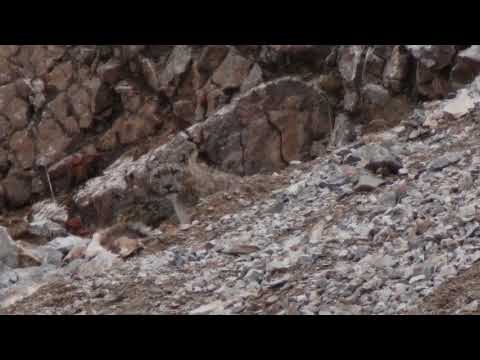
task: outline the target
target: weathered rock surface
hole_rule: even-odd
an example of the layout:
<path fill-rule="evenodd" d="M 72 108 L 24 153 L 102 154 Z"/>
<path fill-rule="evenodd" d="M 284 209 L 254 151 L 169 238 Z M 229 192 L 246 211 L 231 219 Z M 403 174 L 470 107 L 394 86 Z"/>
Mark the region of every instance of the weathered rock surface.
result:
<path fill-rule="evenodd" d="M 330 107 L 315 90 L 299 80 L 287 77 L 257 86 L 237 98 L 230 104 L 212 115 L 205 121 L 185 130 L 168 143 L 146 154 L 136 161 L 132 159 L 120 160 L 107 169 L 102 177 L 95 178 L 76 194 L 75 201 L 84 212 L 92 212 L 91 219 L 100 217 L 107 222 L 123 208 L 146 201 L 171 202 L 166 196 L 179 191 L 178 187 L 189 158 L 196 152 L 202 154 L 202 160 L 221 171 L 238 175 L 251 175 L 261 172 L 271 172 L 286 167 L 291 161 L 307 159 L 310 155 L 310 149 L 314 141 L 326 139 L 330 129 Z M 131 188 L 143 188 L 143 194 L 136 194 Z M 173 214 L 170 206 L 164 216 Z M 155 179 L 161 180 L 159 184 Z"/>
<path fill-rule="evenodd" d="M 446 96 L 449 90 L 471 82 L 477 73 L 477 44 L 457 52 L 455 45 L 360 45 L 346 46 L 324 45 L 203 45 L 111 45 L 105 46 L 83 45 L 3 45 L 0 50 L 0 183 L 4 186 L 2 207 L 15 208 L 30 203 L 33 198 L 49 196 L 44 167 L 48 166 L 55 193 L 67 192 L 97 174 L 113 162 L 126 147 L 132 147 L 161 134 L 182 130 L 212 117 L 216 111 L 265 82 L 293 74 L 315 80 L 332 107 L 331 128 L 339 113 L 348 112 L 354 123 L 360 115 L 367 122 L 382 121 L 390 127 L 404 120 L 411 108 L 411 94 L 416 92 L 430 99 Z M 310 136 L 306 128 L 282 132 L 281 124 L 272 123 L 276 130 L 258 118 L 251 121 L 262 132 L 268 132 L 265 151 L 283 135 L 285 161 L 297 160 L 298 150 L 292 139 Z M 258 171 L 264 164 L 227 165 L 231 159 L 217 159 L 226 167 L 234 166 L 236 172 L 248 174 Z M 233 135 L 225 147 L 253 135 L 244 124 L 242 135 Z M 258 150 L 253 140 L 245 149 L 246 154 Z M 279 163 L 283 160 L 273 153 L 271 161 Z M 414 84 L 410 76 L 417 63 Z M 31 178 L 36 180 L 32 189 Z"/>
<path fill-rule="evenodd" d="M 17 257 L 17 248 L 14 242 L 10 236 L 6 228 L 0 226 L 0 262 L 3 266 L 12 267 L 16 267 L 18 262 Z"/>
<path fill-rule="evenodd" d="M 0 203 L 3 210 L 15 210 L 15 222 L 8 211 L 0 223 L 8 227 L 0 241 L 0 305 L 6 313 L 65 313 L 314 314 L 401 314 L 421 311 L 478 312 L 474 264 L 480 259 L 477 178 L 480 171 L 478 113 L 480 82 L 475 79 L 476 45 L 461 48 L 454 45 L 264 45 L 125 45 L 121 46 L 0 46 Z M 49 178 L 58 202 L 43 199 L 50 195 Z M 20 207 L 35 201 L 29 211 Z M 469 283 L 469 291 L 458 283 Z"/>

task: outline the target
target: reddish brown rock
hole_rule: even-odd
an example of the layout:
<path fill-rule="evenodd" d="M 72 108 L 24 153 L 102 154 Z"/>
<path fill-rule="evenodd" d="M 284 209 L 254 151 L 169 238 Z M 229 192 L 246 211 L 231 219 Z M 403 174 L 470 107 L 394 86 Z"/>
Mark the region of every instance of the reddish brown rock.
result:
<path fill-rule="evenodd" d="M 76 84 L 74 84 L 69 88 L 68 93 L 69 100 L 72 107 L 73 115 L 78 119 L 78 123 L 81 129 L 89 128 L 92 122 L 92 115 L 90 110 L 90 106 L 91 100 L 88 91 L 84 88 Z"/>
<path fill-rule="evenodd" d="M 125 117 L 119 118 L 116 122 L 113 127 L 113 131 L 117 134 L 119 142 L 123 145 L 132 144 L 138 142 L 140 139 L 145 138 L 154 133 L 154 124 L 150 121 L 148 121 L 145 117 L 139 116 L 134 117 Z"/>
<path fill-rule="evenodd" d="M 51 178 L 55 185 L 55 188 L 59 190 L 68 190 L 86 180 L 96 172 L 96 162 L 100 159 L 100 155 L 96 153 L 91 154 L 79 152 L 64 158 L 50 167 L 48 170 Z"/>
<path fill-rule="evenodd" d="M 42 165 L 48 165 L 58 160 L 65 155 L 65 151 L 71 142 L 71 138 L 66 135 L 58 124 L 54 119 L 54 118 L 45 114 L 38 126 L 38 130 L 36 138 L 37 140 L 37 161 L 42 157 Z"/>
<path fill-rule="evenodd" d="M 231 50 L 220 66 L 216 70 L 212 77 L 212 82 L 222 90 L 229 89 L 239 89 L 245 79 L 248 77 L 251 66 L 251 62 L 237 53 L 233 50 Z"/>
<path fill-rule="evenodd" d="M 32 168 L 35 157 L 35 152 L 33 139 L 28 131 L 24 130 L 15 133 L 11 138 L 10 143 L 10 147 L 13 152 L 16 159 L 20 167 L 24 169 L 24 170 Z"/>
<path fill-rule="evenodd" d="M 197 64 L 199 70 L 202 74 L 211 75 L 215 69 L 219 67 L 229 52 L 230 48 L 226 45 L 208 45 L 203 50 Z"/>
<path fill-rule="evenodd" d="M 3 58 L 9 58 L 17 53 L 20 47 L 19 45 L 4 45 L 0 46 L 0 57 Z"/>
<path fill-rule="evenodd" d="M 11 83 L 3 86 L 0 86 L 0 113 L 4 113 L 5 110 L 10 103 L 15 97 L 17 93 L 17 92 L 15 84 Z"/>
<path fill-rule="evenodd" d="M 52 66 L 56 62 L 62 57 L 65 52 L 65 46 L 55 45 L 31 45 L 32 49 L 31 55 L 28 60 L 33 67 L 34 71 L 36 77 L 42 77 L 46 75 L 48 71 Z"/>
<path fill-rule="evenodd" d="M 96 144 L 96 148 L 100 151 L 104 152 L 113 150 L 119 143 L 117 137 L 117 133 L 115 129 L 111 128 L 98 140 Z"/>
<path fill-rule="evenodd" d="M 195 121 L 196 109 L 196 105 L 193 101 L 185 100 L 180 100 L 174 103 L 173 110 L 175 115 L 180 118 L 184 121 L 189 124 L 193 124 Z"/>
<path fill-rule="evenodd" d="M 0 211 L 2 211 L 6 208 L 6 204 L 5 191 L 2 184 L 0 182 Z"/>
<path fill-rule="evenodd" d="M 389 59 L 386 64 L 383 75 L 383 83 L 385 87 L 395 92 L 400 92 L 405 85 L 410 68 L 410 56 L 408 52 L 405 47 L 401 45 L 395 46 Z"/>
<path fill-rule="evenodd" d="M 362 80 L 362 84 L 374 83 L 375 84 L 381 84 L 382 80 L 382 76 L 386 65 L 387 60 L 390 56 L 392 51 L 392 45 L 376 45 L 371 47 L 366 51 L 364 63 L 363 68 Z"/>
<path fill-rule="evenodd" d="M 158 71 L 156 66 L 154 62 L 150 59 L 145 57 L 141 57 L 139 60 L 141 67 L 142 72 L 145 79 L 147 83 L 150 87 L 152 90 L 157 91 L 160 89 L 160 82 L 158 76 Z"/>
<path fill-rule="evenodd" d="M 11 134 L 12 131 L 11 126 L 9 122 L 4 116 L 0 115 L 0 143 L 3 141 L 8 139 Z"/>
<path fill-rule="evenodd" d="M 428 68 L 421 63 L 417 64 L 416 82 L 416 86 L 419 94 L 429 99 L 438 99 L 444 97 L 449 93 L 450 89 L 450 85 L 446 76 L 442 74 L 437 73 Z"/>
<path fill-rule="evenodd" d="M 106 83 L 113 84 L 117 83 L 120 79 L 121 74 L 122 66 L 121 62 L 117 59 L 110 59 L 109 61 L 103 64 L 98 67 L 97 72 L 101 80 Z"/>
<path fill-rule="evenodd" d="M 17 208 L 27 204 L 29 200 L 32 193 L 32 184 L 31 177 L 27 174 L 21 173 L 17 173 L 8 175 L 1 183 L 3 187 L 6 205 L 13 208 Z"/>
<path fill-rule="evenodd" d="M 72 63 L 69 61 L 58 65 L 48 74 L 47 79 L 47 85 L 53 87 L 59 91 L 65 91 L 71 83 L 73 74 L 73 70 Z"/>
<path fill-rule="evenodd" d="M 10 63 L 6 58 L 0 57 L 0 86 L 3 85 L 7 84 L 11 82 L 15 79 L 15 73 Z"/>
<path fill-rule="evenodd" d="M 161 87 L 165 90 L 168 96 L 174 95 L 173 94 L 180 81 L 182 76 L 188 69 L 191 64 L 192 58 L 192 50 L 190 46 L 186 45 L 176 45 L 168 58 L 168 61 L 164 69 L 159 78 L 160 83 Z"/>
<path fill-rule="evenodd" d="M 8 154 L 5 150 L 0 148 L 0 179 L 3 178 L 8 171 L 10 167 L 10 164 L 8 158 Z"/>
<path fill-rule="evenodd" d="M 239 98 L 230 105 L 211 116 L 202 126 L 203 139 L 200 148 L 208 157 L 210 161 L 225 171 L 240 174 L 252 174 L 262 171 L 271 171 L 283 168 L 290 160 L 299 160 L 305 157 L 309 152 L 312 142 L 321 138 L 329 132 L 329 108 L 320 95 L 312 88 L 300 81 L 289 78 L 284 78 L 255 87 Z"/>
<path fill-rule="evenodd" d="M 20 98 L 16 97 L 10 101 L 8 105 L 4 108 L 3 113 L 9 120 L 11 124 L 14 129 L 22 129 L 27 125 L 28 121 L 28 104 Z"/>
<path fill-rule="evenodd" d="M 53 116 L 62 127 L 65 131 L 67 135 L 72 136 L 80 133 L 80 128 L 75 117 L 69 115 L 69 107 L 68 98 L 65 93 L 61 93 L 52 101 L 47 105 L 47 110 L 50 111 Z"/>
<path fill-rule="evenodd" d="M 254 64 L 250 71 L 248 76 L 245 79 L 242 84 L 240 91 L 241 93 L 245 92 L 258 85 L 263 81 L 263 73 L 261 68 L 258 64 Z"/>

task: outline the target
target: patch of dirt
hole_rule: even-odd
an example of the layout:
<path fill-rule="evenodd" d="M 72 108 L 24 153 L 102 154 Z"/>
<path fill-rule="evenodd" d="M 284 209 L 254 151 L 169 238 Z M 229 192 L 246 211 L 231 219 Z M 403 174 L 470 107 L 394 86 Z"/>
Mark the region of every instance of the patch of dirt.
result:
<path fill-rule="evenodd" d="M 476 300 L 480 302 L 480 263 L 478 263 L 473 266 L 458 276 L 449 280 L 443 284 L 431 295 L 425 298 L 423 303 L 419 305 L 418 311 L 415 313 L 426 313 L 442 315 L 453 314 L 466 305 Z M 472 312 L 461 311 L 461 313 L 466 313 L 480 315 L 480 308 Z"/>

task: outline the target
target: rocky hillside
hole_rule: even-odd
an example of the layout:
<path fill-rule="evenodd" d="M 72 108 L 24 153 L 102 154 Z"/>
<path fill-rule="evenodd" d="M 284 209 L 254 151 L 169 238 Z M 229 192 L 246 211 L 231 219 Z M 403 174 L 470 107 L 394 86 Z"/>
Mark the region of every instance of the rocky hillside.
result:
<path fill-rule="evenodd" d="M 7 313 L 126 313 L 369 314 L 477 312 L 478 300 L 475 262 L 480 259 L 476 184 L 480 163 L 477 144 L 480 94 L 480 45 L 456 45 L 241 45 L 5 46 L 0 46 L 0 211 L 0 311 Z"/>

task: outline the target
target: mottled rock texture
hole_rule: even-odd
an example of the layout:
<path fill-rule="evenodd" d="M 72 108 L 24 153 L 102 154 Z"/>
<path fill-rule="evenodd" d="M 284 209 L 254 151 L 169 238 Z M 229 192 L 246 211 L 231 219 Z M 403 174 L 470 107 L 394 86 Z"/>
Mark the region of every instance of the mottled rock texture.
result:
<path fill-rule="evenodd" d="M 478 72 L 478 46 L 439 45 L 122 45 L 0 45 L 0 207 L 12 209 L 26 205 L 49 195 L 47 171 L 50 175 L 55 193 L 67 192 L 102 171 L 128 149 L 141 144 L 160 146 L 169 139 L 158 140 L 208 120 L 204 131 L 207 135 L 202 150 L 217 167 L 239 174 L 250 174 L 264 170 L 273 170 L 311 150 L 303 149 L 325 129 L 327 101 L 330 108 L 329 129 L 334 129 L 334 120 L 342 113 L 342 129 L 351 132 L 352 124 L 373 122 L 391 125 L 396 124 L 404 118 L 418 97 L 431 100 L 446 96 L 450 91 L 472 80 Z M 268 87 L 252 92 L 253 88 L 286 76 L 297 76 L 299 80 L 313 85 L 324 100 L 313 99 L 312 94 L 304 96 L 304 85 L 285 85 L 278 91 Z M 216 112 L 247 92 L 251 94 L 237 105 L 232 116 L 238 118 L 235 129 L 210 119 L 218 117 Z M 252 154 L 260 151 L 269 154 L 270 159 L 257 161 Z M 297 127 L 292 127 L 290 118 L 296 112 L 302 115 Z M 311 104 L 321 101 L 321 109 Z M 218 152 L 223 145 L 228 150 Z"/>

